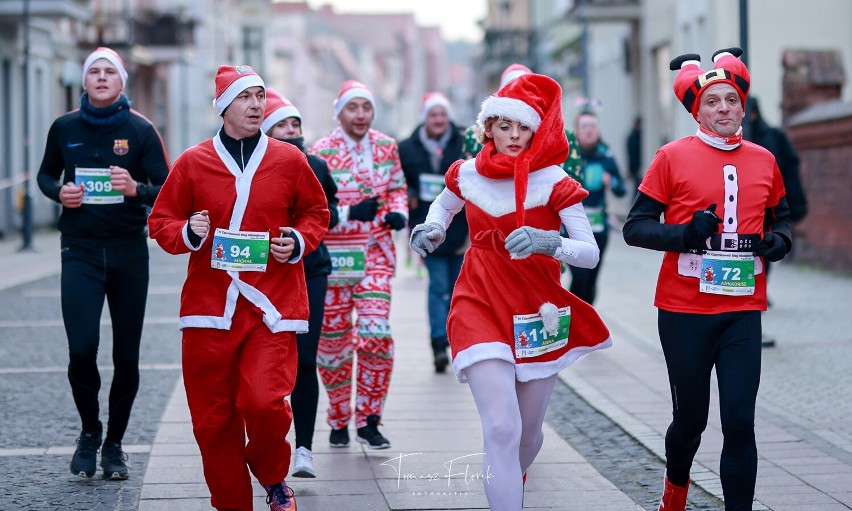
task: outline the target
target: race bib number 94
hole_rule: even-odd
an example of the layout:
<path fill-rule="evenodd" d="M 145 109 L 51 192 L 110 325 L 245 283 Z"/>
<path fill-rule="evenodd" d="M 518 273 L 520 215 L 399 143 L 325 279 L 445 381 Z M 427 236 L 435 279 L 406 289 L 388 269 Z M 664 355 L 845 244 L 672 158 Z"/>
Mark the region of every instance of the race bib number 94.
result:
<path fill-rule="evenodd" d="M 216 228 L 212 245 L 211 268 L 233 271 L 249 271 L 264 272 L 267 266 L 269 251 L 269 232 L 231 231 L 224 229 Z"/>
<path fill-rule="evenodd" d="M 76 168 L 75 173 L 75 186 L 83 185 L 84 196 L 83 197 L 83 204 L 91 204 L 95 205 L 124 203 L 124 194 L 112 188 L 109 168 Z"/>

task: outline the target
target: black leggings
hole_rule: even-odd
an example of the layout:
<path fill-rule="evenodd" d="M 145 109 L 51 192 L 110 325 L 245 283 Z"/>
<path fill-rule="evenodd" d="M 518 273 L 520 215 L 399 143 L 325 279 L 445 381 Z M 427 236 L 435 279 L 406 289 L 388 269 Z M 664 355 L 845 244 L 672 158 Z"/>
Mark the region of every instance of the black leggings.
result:
<path fill-rule="evenodd" d="M 733 312 L 708 315 L 677 313 L 660 310 L 658 316 L 658 328 L 668 371 L 673 407 L 673 419 L 667 431 L 665 440 L 667 476 L 673 484 L 684 486 L 688 483 L 690 469 L 708 419 L 710 399 L 711 370 L 715 366 L 718 383 L 723 444 L 721 456 L 720 473 L 726 511 L 751 510 L 757 471 L 757 453 L 754 429 L 755 406 L 760 377 L 761 359 L 761 316 L 759 311 Z"/>
<path fill-rule="evenodd" d="M 61 304 L 69 348 L 68 376 L 76 406 L 82 422 L 82 429 L 87 432 L 101 432 L 103 427 L 99 419 L 98 396 L 101 384 L 97 361 L 100 337 L 100 324 L 105 298 L 108 305 L 112 324 L 114 373 L 109 395 L 109 416 L 105 441 L 120 443 L 126 430 L 139 383 L 139 354 L 149 281 L 149 259 L 146 238 L 119 245 L 98 248 L 82 247 L 63 238 L 61 245 L 62 272 L 61 277 Z"/>
<path fill-rule="evenodd" d="M 597 265 L 593 268 L 581 268 L 573 266 L 569 266 L 572 276 L 569 291 L 589 304 L 593 304 L 596 296 L 596 288 L 598 276 L 603 262 L 603 258 L 608 242 L 608 229 L 598 233 L 593 233 L 600 252 L 600 259 Z"/>
<path fill-rule="evenodd" d="M 320 275 L 306 280 L 310 312 L 309 321 L 309 329 L 307 333 L 297 335 L 298 355 L 298 370 L 294 388 L 291 395 L 291 405 L 293 412 L 296 446 L 311 449 L 319 398 L 319 387 L 316 360 L 320 334 L 324 312 L 324 305 L 328 279 L 326 275 Z"/>

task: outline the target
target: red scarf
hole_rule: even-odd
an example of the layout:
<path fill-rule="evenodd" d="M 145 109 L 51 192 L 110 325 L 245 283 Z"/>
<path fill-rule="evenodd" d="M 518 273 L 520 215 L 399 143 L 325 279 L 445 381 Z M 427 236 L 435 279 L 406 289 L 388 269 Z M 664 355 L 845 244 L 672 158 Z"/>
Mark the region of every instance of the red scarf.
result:
<path fill-rule="evenodd" d="M 524 202 L 526 197 L 529 173 L 554 165 L 562 164 L 567 159 L 569 147 L 560 118 L 558 129 L 540 129 L 534 134 L 530 146 L 516 157 L 497 152 L 494 141 L 490 139 L 476 157 L 476 169 L 479 174 L 491 179 L 505 179 L 514 178 L 517 227 L 523 226 L 525 221 L 525 211 Z"/>

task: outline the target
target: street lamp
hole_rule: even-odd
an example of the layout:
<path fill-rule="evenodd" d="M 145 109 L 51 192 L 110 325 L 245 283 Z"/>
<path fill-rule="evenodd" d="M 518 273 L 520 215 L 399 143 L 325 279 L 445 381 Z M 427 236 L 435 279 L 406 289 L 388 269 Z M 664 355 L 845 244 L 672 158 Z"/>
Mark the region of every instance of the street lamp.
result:
<path fill-rule="evenodd" d="M 30 157 L 29 120 L 30 104 L 29 93 L 30 49 L 29 27 L 30 21 L 30 0 L 23 0 L 23 30 L 24 56 L 23 79 L 23 131 L 24 153 L 23 157 L 24 167 L 22 217 L 22 235 L 23 241 L 20 251 L 33 251 L 32 238 L 32 199 L 29 192 L 30 176 Z"/>

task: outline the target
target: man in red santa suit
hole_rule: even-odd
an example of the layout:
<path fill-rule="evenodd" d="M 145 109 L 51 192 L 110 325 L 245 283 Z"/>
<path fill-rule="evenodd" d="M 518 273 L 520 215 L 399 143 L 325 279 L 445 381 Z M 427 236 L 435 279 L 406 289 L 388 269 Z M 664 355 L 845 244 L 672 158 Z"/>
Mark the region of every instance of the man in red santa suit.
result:
<path fill-rule="evenodd" d="M 187 276 L 182 293 L 179 324 L 183 334 L 183 374 L 195 436 L 201 452 L 205 477 L 215 509 L 252 511 L 252 491 L 249 470 L 266 489 L 271 511 L 296 511 L 296 502 L 285 481 L 292 449 L 285 438 L 293 416 L 285 398 L 293 389 L 297 368 L 296 334 L 308 331 L 308 304 L 302 256 L 316 249 L 330 220 L 324 192 L 302 153 L 292 145 L 272 139 L 260 131 L 265 105 L 265 85 L 250 66 L 220 66 L 217 73 L 215 107 L 223 119 L 223 127 L 215 136 L 185 151 L 175 162 L 172 177 L 164 185 L 148 220 L 150 236 L 171 254 L 190 253 Z M 225 252 L 217 254 L 214 248 L 221 245 Z"/>
<path fill-rule="evenodd" d="M 672 401 L 672 421 L 666 432 L 666 473 L 659 511 L 682 511 L 686 510 L 690 470 L 709 416 L 711 373 L 716 370 L 723 441 L 720 460 L 720 475 L 726 511 L 751 511 L 758 465 L 754 420 L 761 365 L 761 312 L 767 308 L 765 262 L 782 260 L 793 245 L 783 179 L 771 152 L 742 138 L 742 124 L 751 75 L 740 57 L 741 48 L 718 50 L 713 56 L 714 68 L 704 72 L 698 54 L 685 54 L 671 61 L 670 68 L 679 72 L 673 87 L 676 96 L 698 124 L 695 134 L 670 142 L 658 150 L 645 175 L 622 232 L 627 244 L 664 252 L 654 305 L 658 308 L 659 336 L 668 371 Z"/>
<path fill-rule="evenodd" d="M 331 133 L 317 142 L 308 152 L 326 161 L 337 186 L 340 209 L 340 223 L 329 231 L 324 241 L 332 256 L 333 267 L 325 302 L 325 314 L 318 352 L 318 367 L 329 397 L 328 422 L 331 427 L 330 444 L 333 448 L 349 446 L 348 424 L 353 416 L 350 402 L 353 371 L 353 351 L 357 352 L 356 440 L 372 449 L 390 448 L 390 442 L 378 430 L 389 386 L 393 363 L 393 341 L 389 325 L 391 290 L 390 282 L 395 272 L 396 260 L 392 231 L 403 229 L 407 223 L 408 207 L 406 182 L 401 167 L 396 140 L 370 127 L 375 117 L 375 99 L 367 85 L 349 79 L 343 85 L 334 103 L 335 117 L 340 123 Z M 352 314 L 354 309 L 358 317 L 357 330 L 353 329 Z"/>

